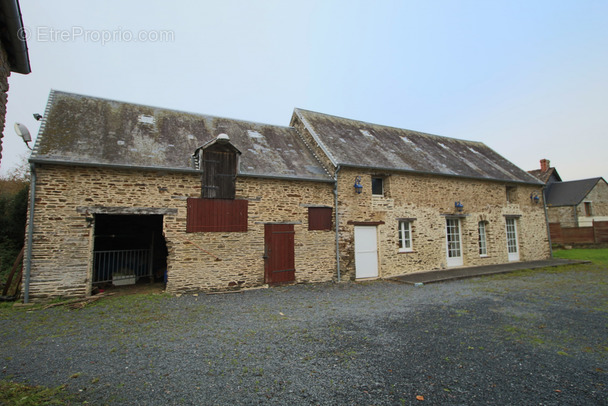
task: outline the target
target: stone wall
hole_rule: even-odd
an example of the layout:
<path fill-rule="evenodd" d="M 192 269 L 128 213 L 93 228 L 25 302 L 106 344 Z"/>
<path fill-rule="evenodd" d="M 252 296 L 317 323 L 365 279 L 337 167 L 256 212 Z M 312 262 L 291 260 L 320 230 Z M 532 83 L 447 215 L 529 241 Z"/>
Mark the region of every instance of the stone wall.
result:
<path fill-rule="evenodd" d="M 271 222 L 294 222 L 295 240 L 296 282 L 313 282 L 330 281 L 335 275 L 335 234 L 331 231 L 308 231 L 307 213 L 309 205 L 333 206 L 333 183 L 309 182 L 241 177 L 237 181 L 237 198 L 249 200 L 248 232 L 186 233 L 187 208 L 185 200 L 189 197 L 200 197 L 201 186 L 199 174 L 67 166 L 37 165 L 36 197 L 30 287 L 30 299 L 35 300 L 59 296 L 83 296 L 91 291 L 92 261 L 95 211 L 101 208 L 114 208 L 118 210 L 151 209 L 164 209 L 168 211 L 163 217 L 163 231 L 168 250 L 167 267 L 167 290 L 172 293 L 205 290 L 217 290 L 260 285 L 264 283 L 264 224 Z"/>
<path fill-rule="evenodd" d="M 258 286 L 264 283 L 264 225 L 268 223 L 289 223 L 294 225 L 296 283 L 330 281 L 336 278 L 335 235 L 333 231 L 308 231 L 308 206 L 334 206 L 333 183 L 238 177 L 236 187 L 236 199 L 248 199 L 248 232 L 186 233 L 187 197 L 200 197 L 201 186 L 199 174 L 67 166 L 37 165 L 37 178 L 30 297 L 34 300 L 57 296 L 83 296 L 91 291 L 93 239 L 95 228 L 95 214 L 101 207 L 119 210 L 164 210 L 163 233 L 168 247 L 167 270 L 167 290 L 172 293 L 217 290 Z M 546 259 L 550 254 L 542 202 L 534 203 L 529 197 L 532 192 L 542 196 L 538 186 L 516 185 L 508 203 L 505 183 L 398 172 L 379 173 L 369 170 L 343 168 L 339 173 L 339 240 L 342 278 L 355 278 L 354 243 L 354 227 L 361 222 L 377 223 L 379 276 L 386 277 L 420 271 L 446 268 L 446 217 L 458 215 L 460 219 L 464 267 L 508 262 L 505 226 L 506 216 L 516 217 L 520 261 Z M 398 252 L 398 221 L 403 218 L 412 219 L 412 252 Z M 478 224 L 481 220 L 487 223 L 487 256 L 479 256 Z M 371 196 L 371 176 L 384 177 L 384 196 Z M 356 194 L 353 186 L 356 175 L 361 177 L 363 189 L 361 194 Z M 455 200 L 465 205 L 461 213 L 454 208 Z"/>
<path fill-rule="evenodd" d="M 308 231 L 308 205 L 333 205 L 333 184 L 329 183 L 290 181 L 256 178 L 239 178 L 236 187 L 236 198 L 249 200 L 248 231 L 231 233 L 197 233 L 183 234 L 181 227 L 175 230 L 167 230 L 170 257 L 174 260 L 170 264 L 168 269 L 170 277 L 167 289 L 173 292 L 198 290 L 202 288 L 209 290 L 229 288 L 235 286 L 247 287 L 264 284 L 264 224 L 269 223 L 293 223 L 295 232 L 295 256 L 296 282 L 325 282 L 334 279 L 336 266 L 335 253 L 335 234 L 331 231 Z M 185 221 L 185 211 L 181 220 Z M 204 252 L 198 247 L 204 247 Z"/>
<path fill-rule="evenodd" d="M 5 49 L 0 42 L 0 164 L 2 157 L 2 140 L 4 133 L 7 100 L 8 96 L 8 88 L 9 90 L 8 78 L 11 73 L 7 55 Z"/>
<path fill-rule="evenodd" d="M 576 215 L 576 206 L 560 206 L 556 207 L 547 207 L 548 219 L 549 223 L 560 223 L 564 227 L 577 227 L 578 223 Z"/>
<path fill-rule="evenodd" d="M 544 259 L 550 255 L 545 218 L 542 202 L 533 203 L 529 196 L 534 191 L 541 197 L 540 187 L 516 184 L 509 203 L 506 199 L 506 183 L 395 172 L 391 173 L 379 173 L 369 170 L 342 168 L 339 174 L 339 197 L 341 272 L 345 278 L 355 278 L 354 243 L 354 223 L 361 222 L 377 223 L 379 276 L 385 277 L 413 272 L 446 268 L 446 216 L 460 214 L 464 266 L 495 264 L 507 262 L 506 215 L 515 216 L 518 232 L 520 260 L 524 261 Z M 399 252 L 398 241 L 398 222 L 400 218 L 414 219 L 412 225 L 413 252 Z M 487 241 L 488 255 L 484 257 L 479 256 L 478 224 L 481 220 L 487 222 Z M 385 196 L 371 196 L 371 179 L 373 175 L 384 176 Z M 361 177 L 363 189 L 361 194 L 356 194 L 353 186 L 356 175 Z M 458 200 L 465 206 L 461 214 L 456 212 L 454 204 Z"/>

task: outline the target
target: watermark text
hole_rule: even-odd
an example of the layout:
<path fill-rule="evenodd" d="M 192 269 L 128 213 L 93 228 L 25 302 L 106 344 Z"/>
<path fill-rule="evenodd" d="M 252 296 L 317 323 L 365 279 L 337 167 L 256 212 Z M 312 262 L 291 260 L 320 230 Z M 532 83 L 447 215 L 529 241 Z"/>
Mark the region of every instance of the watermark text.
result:
<path fill-rule="evenodd" d="M 33 29 L 26 27 L 19 30 L 18 35 L 20 39 L 41 42 L 74 42 L 78 41 L 94 43 L 98 43 L 103 46 L 110 43 L 117 42 L 175 42 L 175 32 L 172 30 L 144 30 L 134 31 L 120 27 L 111 30 L 105 29 L 89 29 L 79 26 L 75 26 L 63 29 L 46 26 L 38 26 Z"/>

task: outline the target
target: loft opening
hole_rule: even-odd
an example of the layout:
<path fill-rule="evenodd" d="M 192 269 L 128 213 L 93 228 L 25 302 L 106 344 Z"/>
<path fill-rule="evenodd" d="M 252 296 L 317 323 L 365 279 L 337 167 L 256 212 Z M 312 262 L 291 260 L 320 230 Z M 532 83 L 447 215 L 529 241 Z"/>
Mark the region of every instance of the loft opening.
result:
<path fill-rule="evenodd" d="M 187 223 L 186 232 L 247 232 L 248 210 L 248 201 L 236 199 L 236 182 L 238 171 L 240 151 L 232 145 L 227 134 L 220 134 L 214 139 L 200 147 L 196 150 L 192 157 L 194 168 L 201 171 L 201 198 L 187 198 Z"/>
<path fill-rule="evenodd" d="M 202 172 L 201 178 L 202 186 L 201 197 L 209 199 L 235 199 L 236 189 L 236 181 L 240 152 L 236 147 L 231 144 L 229 137 L 225 134 L 220 134 L 213 140 L 197 149 L 193 155 L 193 159 L 194 167 Z"/>
<path fill-rule="evenodd" d="M 163 215 L 155 214 L 140 215 L 120 214 L 95 214 L 94 253 L 92 283 L 94 288 L 107 288 L 115 286 L 126 286 L 138 283 L 166 283 L 167 255 L 167 248 L 165 239 L 163 235 Z"/>

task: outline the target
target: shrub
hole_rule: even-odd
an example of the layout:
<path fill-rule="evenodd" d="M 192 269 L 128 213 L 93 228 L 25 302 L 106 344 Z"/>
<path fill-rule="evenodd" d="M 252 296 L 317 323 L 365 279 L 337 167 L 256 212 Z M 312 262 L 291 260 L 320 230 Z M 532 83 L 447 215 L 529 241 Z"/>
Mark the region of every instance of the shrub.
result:
<path fill-rule="evenodd" d="M 15 260 L 24 244 L 27 209 L 29 188 L 29 184 L 20 180 L 0 180 L 0 282 L 4 282 L 8 273 L 11 269 Z"/>

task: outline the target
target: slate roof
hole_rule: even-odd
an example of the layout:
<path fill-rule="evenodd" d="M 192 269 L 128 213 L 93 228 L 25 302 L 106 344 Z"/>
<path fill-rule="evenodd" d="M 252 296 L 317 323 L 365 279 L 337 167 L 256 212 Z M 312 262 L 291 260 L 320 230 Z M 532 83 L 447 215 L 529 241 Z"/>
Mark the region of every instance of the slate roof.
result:
<path fill-rule="evenodd" d="M 602 177 L 563 182 L 555 182 L 550 185 L 546 193 L 547 199 L 547 206 L 551 207 L 562 206 L 572 206 L 580 204 L 583 200 L 596 185 L 600 180 L 604 181 Z"/>
<path fill-rule="evenodd" d="M 540 169 L 532 170 L 528 171 L 528 173 L 535 177 L 545 184 L 547 184 L 550 180 L 552 176 L 554 177 L 554 181 L 561 181 L 561 178 L 557 172 L 558 171 L 554 168 L 552 167 L 545 171 L 544 172 Z"/>
<path fill-rule="evenodd" d="M 540 181 L 507 160 L 481 142 L 467 141 L 354 120 L 296 108 L 293 114 L 301 120 L 335 165 L 413 172 L 531 184 L 540 184 Z"/>
<path fill-rule="evenodd" d="M 50 162 L 82 165 L 130 167 L 192 171 L 191 157 L 197 148 L 211 141 L 221 133 L 227 134 L 232 144 L 242 152 L 239 174 L 244 175 L 331 181 L 331 178 L 293 128 L 230 119 L 178 111 L 87 96 L 52 90 L 34 150 L 30 159 L 33 162 Z"/>

